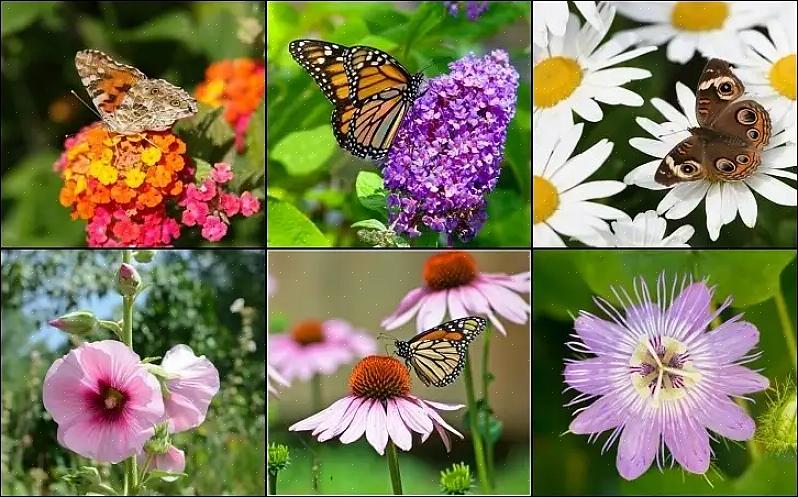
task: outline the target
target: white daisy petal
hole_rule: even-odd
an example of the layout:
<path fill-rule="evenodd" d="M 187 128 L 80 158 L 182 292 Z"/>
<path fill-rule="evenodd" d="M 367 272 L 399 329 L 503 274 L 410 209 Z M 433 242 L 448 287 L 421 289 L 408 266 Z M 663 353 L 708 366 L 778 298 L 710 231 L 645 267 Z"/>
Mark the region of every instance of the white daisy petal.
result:
<path fill-rule="evenodd" d="M 756 175 L 744 180 L 746 184 L 758 193 L 769 200 L 779 205 L 790 206 L 797 206 L 796 189 L 772 177 L 763 175 L 759 176 Z"/>
<path fill-rule="evenodd" d="M 656 45 L 662 44 L 678 34 L 677 32 L 673 27 L 668 24 L 657 24 L 655 25 L 647 26 L 619 32 L 616 36 L 630 36 L 639 43 L 650 43 Z"/>
<path fill-rule="evenodd" d="M 720 229 L 722 225 L 721 212 L 721 191 L 719 183 L 713 183 L 709 188 L 706 197 L 706 202 L 705 204 L 707 220 L 707 228 L 711 241 L 716 241 L 719 236 Z"/>
<path fill-rule="evenodd" d="M 596 230 L 607 229 L 605 222 L 596 217 L 590 216 L 579 210 L 571 210 L 559 209 L 556 213 L 549 218 L 548 223 L 554 230 L 564 235 L 577 238 L 588 238 Z"/>
<path fill-rule="evenodd" d="M 798 175 L 795 173 L 778 169 L 770 169 L 766 171 L 767 175 L 795 180 L 798 178 Z"/>
<path fill-rule="evenodd" d="M 614 68 L 601 70 L 587 74 L 584 80 L 586 84 L 601 86 L 618 86 L 623 85 L 631 81 L 643 79 L 650 77 L 652 73 L 643 69 L 622 67 L 624 68 Z"/>
<path fill-rule="evenodd" d="M 640 22 L 669 22 L 673 6 L 671 2 L 617 2 L 618 13 L 633 20 Z"/>
<path fill-rule="evenodd" d="M 596 70 L 611 66 L 616 65 L 639 56 L 656 50 L 656 46 L 646 46 L 629 51 L 607 59 L 602 62 L 592 62 L 590 68 Z"/>
<path fill-rule="evenodd" d="M 772 20 L 767 25 L 768 33 L 773 42 L 775 52 L 779 58 L 782 53 L 787 53 L 795 50 L 794 42 L 791 43 L 785 29 L 785 27 L 780 21 Z M 792 7 L 793 12 L 791 16 L 787 16 L 787 22 L 795 23 L 795 4 L 793 1 Z"/>
<path fill-rule="evenodd" d="M 757 31 L 750 30 L 740 33 L 740 38 L 760 54 L 770 61 L 775 62 L 778 58 L 776 49 L 767 37 Z"/>
<path fill-rule="evenodd" d="M 611 152 L 613 148 L 613 143 L 606 140 L 602 139 L 586 151 L 573 157 L 567 161 L 565 165 L 554 174 L 548 178 L 560 191 L 566 191 L 578 184 L 591 175 L 604 163 Z"/>
<path fill-rule="evenodd" d="M 564 203 L 603 198 L 613 195 L 623 190 L 626 186 L 623 182 L 607 180 L 602 181 L 595 181 L 583 183 L 576 186 L 565 192 L 560 195 L 560 200 Z"/>
<path fill-rule="evenodd" d="M 690 118 L 690 116 L 695 116 L 696 103 L 696 99 L 695 95 L 687 86 L 680 82 L 677 82 L 675 87 L 676 89 L 677 99 L 682 110 L 692 126 L 697 126 L 698 124 L 695 117 Z"/>
<path fill-rule="evenodd" d="M 684 64 L 692 58 L 697 46 L 697 40 L 691 36 L 682 35 L 675 37 L 668 43 L 666 55 L 670 61 Z"/>
<path fill-rule="evenodd" d="M 744 182 L 732 182 L 728 184 L 734 189 L 740 216 L 743 222 L 747 227 L 751 228 L 755 227 L 757 215 L 757 204 L 753 194 L 750 189 L 746 186 Z"/>
<path fill-rule="evenodd" d="M 673 147 L 663 141 L 646 138 L 636 138 L 638 137 L 629 139 L 629 144 L 634 148 L 651 156 L 661 158 L 668 154 Z"/>
<path fill-rule="evenodd" d="M 581 123 L 572 127 L 570 132 L 561 135 L 559 141 L 555 147 L 546 167 L 544 175 L 548 178 L 554 177 L 572 154 L 582 134 L 584 125 Z"/>
<path fill-rule="evenodd" d="M 696 231 L 691 225 L 685 225 L 680 227 L 669 236 L 664 239 L 661 246 L 676 247 L 690 247 L 686 244 Z"/>
<path fill-rule="evenodd" d="M 624 182 L 628 185 L 636 185 L 647 189 L 656 190 L 660 190 L 669 188 L 668 186 L 662 185 L 654 181 L 655 172 L 662 160 L 658 159 L 644 164 L 630 171 L 624 178 Z"/>
<path fill-rule="evenodd" d="M 677 110 L 669 103 L 659 98 L 653 98 L 651 101 L 652 105 L 669 121 L 686 129 L 691 127 L 688 118 Z"/>
<path fill-rule="evenodd" d="M 575 100 L 572 108 L 576 113 L 586 120 L 592 122 L 597 122 L 601 120 L 603 116 L 603 113 L 600 107 L 596 102 L 589 98 L 579 98 Z"/>
<path fill-rule="evenodd" d="M 693 211 L 703 199 L 709 187 L 709 183 L 704 181 L 695 181 L 697 182 L 683 183 L 678 185 L 671 190 L 662 200 L 656 209 L 659 214 L 665 213 L 665 217 L 669 219 L 679 219 L 683 218 Z"/>
<path fill-rule="evenodd" d="M 533 225 L 533 247 L 565 247 L 564 243 L 554 230 L 544 222 Z"/>
<path fill-rule="evenodd" d="M 574 1 L 573 3 L 587 21 L 589 23 L 597 30 L 603 29 L 602 19 L 599 17 L 599 13 L 596 7 L 595 1 Z"/>
<path fill-rule="evenodd" d="M 644 102 L 642 97 L 628 89 L 621 87 L 591 87 L 590 92 L 595 99 L 608 104 L 617 105 L 638 106 L 642 106 Z"/>
<path fill-rule="evenodd" d="M 731 188 L 730 183 L 721 183 L 720 187 L 721 197 L 721 218 L 724 225 L 732 222 L 735 218 L 737 214 L 737 204 L 735 192 L 733 188 Z"/>

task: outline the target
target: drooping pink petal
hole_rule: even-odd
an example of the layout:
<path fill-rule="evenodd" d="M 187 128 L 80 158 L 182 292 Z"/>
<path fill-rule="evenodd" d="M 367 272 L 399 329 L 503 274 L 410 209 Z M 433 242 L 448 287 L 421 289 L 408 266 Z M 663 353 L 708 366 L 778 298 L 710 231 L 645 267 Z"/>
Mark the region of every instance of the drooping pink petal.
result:
<path fill-rule="evenodd" d="M 401 417 L 398 407 L 394 399 L 387 399 L 387 429 L 391 439 L 397 447 L 405 451 L 409 451 L 412 447 L 412 436 Z"/>
<path fill-rule="evenodd" d="M 458 287 L 455 287 L 448 290 L 447 297 L 447 301 L 449 312 L 451 319 L 457 319 L 469 316 L 468 315 Z"/>
<path fill-rule="evenodd" d="M 421 306 L 418 311 L 417 320 L 417 330 L 421 331 L 429 329 L 441 323 L 446 312 L 446 290 L 429 292 L 424 298 Z"/>
<path fill-rule="evenodd" d="M 524 293 L 528 293 L 530 289 L 530 285 L 531 273 L 529 272 L 517 273 L 519 274 L 510 275 L 499 273 L 483 273 L 479 275 L 479 280 L 489 281 L 500 284 L 514 291 Z"/>
<path fill-rule="evenodd" d="M 422 408 L 402 397 L 397 397 L 395 400 L 401 416 L 404 421 L 406 426 L 413 431 L 429 436 L 433 429 L 433 424 Z"/>
<path fill-rule="evenodd" d="M 362 403 L 363 403 L 365 398 L 353 396 L 344 397 L 349 401 L 345 412 L 343 416 L 337 420 L 333 419 L 336 422 L 326 430 L 319 433 L 317 439 L 321 442 L 323 442 L 333 438 L 344 432 L 350 425 Z M 314 429 L 314 433 L 318 432 Z"/>
<path fill-rule="evenodd" d="M 316 436 L 327 430 L 334 429 L 340 423 L 341 423 L 348 409 L 349 409 L 355 398 L 352 396 L 347 396 L 334 402 L 331 406 L 324 410 L 325 416 L 312 431 L 312 435 Z"/>
<path fill-rule="evenodd" d="M 670 416 L 665 421 L 665 427 L 663 431 L 664 439 L 666 445 L 678 463 L 687 470 L 693 473 L 702 474 L 706 472 L 709 466 L 710 456 L 709 438 L 705 428 L 699 425 L 693 417 L 680 414 Z"/>
<path fill-rule="evenodd" d="M 640 476 L 649 468 L 655 457 L 659 444 L 660 432 L 653 416 L 645 416 L 639 417 L 633 417 L 625 423 L 620 439 L 616 461 L 616 465 L 620 475 L 627 480 L 632 480 Z"/>
<path fill-rule="evenodd" d="M 381 322 L 381 326 L 389 331 L 403 325 L 412 318 L 417 311 L 428 291 L 425 287 L 421 287 L 412 290 L 401 300 L 398 308 Z"/>
<path fill-rule="evenodd" d="M 353 442 L 361 437 L 367 429 L 367 417 L 373 403 L 378 402 L 377 400 L 367 399 L 360 405 L 355 413 L 351 423 L 347 429 L 342 434 L 339 439 L 342 443 L 347 444 Z"/>
<path fill-rule="evenodd" d="M 500 285 L 491 284 L 482 282 L 475 285 L 488 301 L 491 307 L 501 316 L 517 324 L 525 324 L 527 321 L 527 314 L 530 309 L 529 304 L 522 299 L 518 294 Z"/>
<path fill-rule="evenodd" d="M 497 329 L 505 336 L 506 332 L 501 322 L 496 317 L 492 311 L 488 303 L 477 289 L 470 286 L 464 286 L 460 288 L 461 298 L 468 310 L 473 313 L 487 316 Z"/>
<path fill-rule="evenodd" d="M 386 412 L 381 402 L 373 402 L 366 418 L 366 437 L 368 441 L 380 455 L 384 454 L 385 449 L 388 439 L 388 432 L 386 422 Z"/>
<path fill-rule="evenodd" d="M 191 348 L 182 343 L 171 348 L 165 355 L 160 366 L 177 378 L 167 380 L 167 386 L 169 393 L 165 400 L 166 412 L 169 424 L 169 431 L 173 433 L 185 431 L 200 425 L 204 420 L 212 398 L 218 392 L 220 384 L 218 371 L 208 359 L 204 356 L 197 357 Z"/>

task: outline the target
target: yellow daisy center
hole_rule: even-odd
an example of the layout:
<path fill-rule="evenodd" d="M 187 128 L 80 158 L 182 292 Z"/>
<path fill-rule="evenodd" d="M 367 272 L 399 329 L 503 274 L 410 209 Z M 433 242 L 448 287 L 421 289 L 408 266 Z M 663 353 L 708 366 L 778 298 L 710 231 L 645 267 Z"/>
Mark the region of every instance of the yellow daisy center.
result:
<path fill-rule="evenodd" d="M 729 15 L 729 8 L 726 2 L 677 2 L 672 12 L 672 25 L 678 29 L 685 31 L 708 31 L 722 28 Z"/>
<path fill-rule="evenodd" d="M 551 107 L 570 96 L 582 81 L 582 69 L 574 59 L 559 56 L 546 59 L 537 64 L 533 69 L 533 102 L 536 107 Z"/>
<path fill-rule="evenodd" d="M 537 224 L 546 220 L 553 215 L 559 204 L 559 197 L 557 189 L 551 182 L 544 178 L 539 176 L 533 176 L 533 223 Z"/>
<path fill-rule="evenodd" d="M 774 63 L 770 71 L 769 78 L 771 86 L 780 94 L 792 100 L 796 100 L 796 54 L 792 54 L 782 58 Z"/>

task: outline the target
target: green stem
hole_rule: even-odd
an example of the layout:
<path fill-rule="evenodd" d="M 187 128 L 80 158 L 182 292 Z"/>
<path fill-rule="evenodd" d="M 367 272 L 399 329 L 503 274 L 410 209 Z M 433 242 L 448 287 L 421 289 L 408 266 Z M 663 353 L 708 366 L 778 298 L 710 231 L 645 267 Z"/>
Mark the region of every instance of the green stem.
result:
<path fill-rule="evenodd" d="M 783 293 L 783 289 L 780 287 L 778 292 L 772 297 L 776 306 L 782 330 L 784 336 L 788 351 L 792 360 L 794 369 L 798 370 L 798 359 L 796 356 L 796 343 L 793 325 L 788 311 Z"/>
<path fill-rule="evenodd" d="M 485 406 L 489 408 L 489 385 L 490 381 L 489 360 L 489 356 L 491 333 L 491 328 L 488 327 L 484 335 L 482 353 L 482 396 Z M 486 464 L 489 483 L 492 489 L 495 487 L 494 458 L 494 445 L 489 439 L 489 433 L 486 432 L 484 440 L 486 452 Z"/>
<path fill-rule="evenodd" d="M 468 352 L 466 354 L 466 362 L 464 370 L 464 379 L 465 383 L 468 408 L 470 430 L 472 437 L 472 441 L 479 480 L 481 488 L 483 494 L 489 494 L 489 487 L 486 469 L 484 449 L 482 442 L 482 438 L 479 433 L 477 424 L 479 415 L 475 399 L 474 390 L 474 384 L 471 372 L 470 360 Z"/>
<path fill-rule="evenodd" d="M 403 495 L 397 452 L 394 443 L 389 438 L 387 446 L 387 454 L 386 454 L 393 492 L 394 495 Z"/>
<path fill-rule="evenodd" d="M 124 339 L 124 343 L 133 351 L 133 297 L 124 296 L 123 299 L 123 316 L 122 335 Z M 133 456 L 126 461 L 125 476 L 124 495 L 135 495 L 138 490 L 138 477 L 136 456 Z M 123 262 L 128 263 L 132 260 L 132 252 L 126 249 L 123 253 Z"/>
<path fill-rule="evenodd" d="M 277 495 L 277 472 L 273 473 L 269 472 L 269 495 Z"/>
<path fill-rule="evenodd" d="M 315 447 L 312 451 L 312 483 L 314 491 L 317 495 L 320 491 L 320 484 L 321 474 L 320 461 L 318 454 L 319 444 L 313 441 Z M 321 376 L 317 374 L 314 374 L 311 380 L 312 392 L 312 403 L 314 412 L 319 412 L 322 408 L 322 397 Z"/>

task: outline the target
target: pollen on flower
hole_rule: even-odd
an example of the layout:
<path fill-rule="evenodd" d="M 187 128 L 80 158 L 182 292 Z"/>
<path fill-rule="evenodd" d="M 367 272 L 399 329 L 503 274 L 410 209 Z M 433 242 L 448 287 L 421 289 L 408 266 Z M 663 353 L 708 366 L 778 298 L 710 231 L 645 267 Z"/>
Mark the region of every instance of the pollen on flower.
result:
<path fill-rule="evenodd" d="M 537 224 L 546 220 L 554 214 L 559 204 L 559 197 L 557 189 L 551 182 L 544 178 L 539 176 L 533 176 L 533 224 Z"/>
<path fill-rule="evenodd" d="M 298 343 L 305 345 L 321 342 L 324 340 L 322 329 L 322 322 L 318 320 L 310 319 L 299 322 L 293 329 L 292 338 Z"/>
<path fill-rule="evenodd" d="M 426 260 L 423 271 L 423 277 L 427 287 L 433 290 L 442 290 L 469 284 L 478 274 L 476 263 L 471 255 L 465 252 L 459 251 L 452 251 L 433 255 Z"/>
<path fill-rule="evenodd" d="M 708 31 L 722 28 L 729 15 L 729 8 L 726 2 L 676 2 L 672 12 L 671 19 L 672 25 L 677 28 L 686 31 Z"/>
<path fill-rule="evenodd" d="M 367 356 L 356 364 L 349 378 L 349 388 L 352 394 L 361 397 L 384 399 L 407 395 L 410 391 L 410 376 L 408 370 L 398 359 L 388 356 Z"/>
<path fill-rule="evenodd" d="M 537 64 L 533 69 L 533 102 L 535 106 L 543 108 L 552 107 L 572 94 L 580 84 L 583 76 L 582 69 L 576 61 L 570 58 L 558 56 L 546 59 Z"/>
<path fill-rule="evenodd" d="M 770 85 L 781 95 L 792 100 L 796 100 L 796 54 L 792 54 L 782 58 L 773 64 L 769 74 Z"/>

